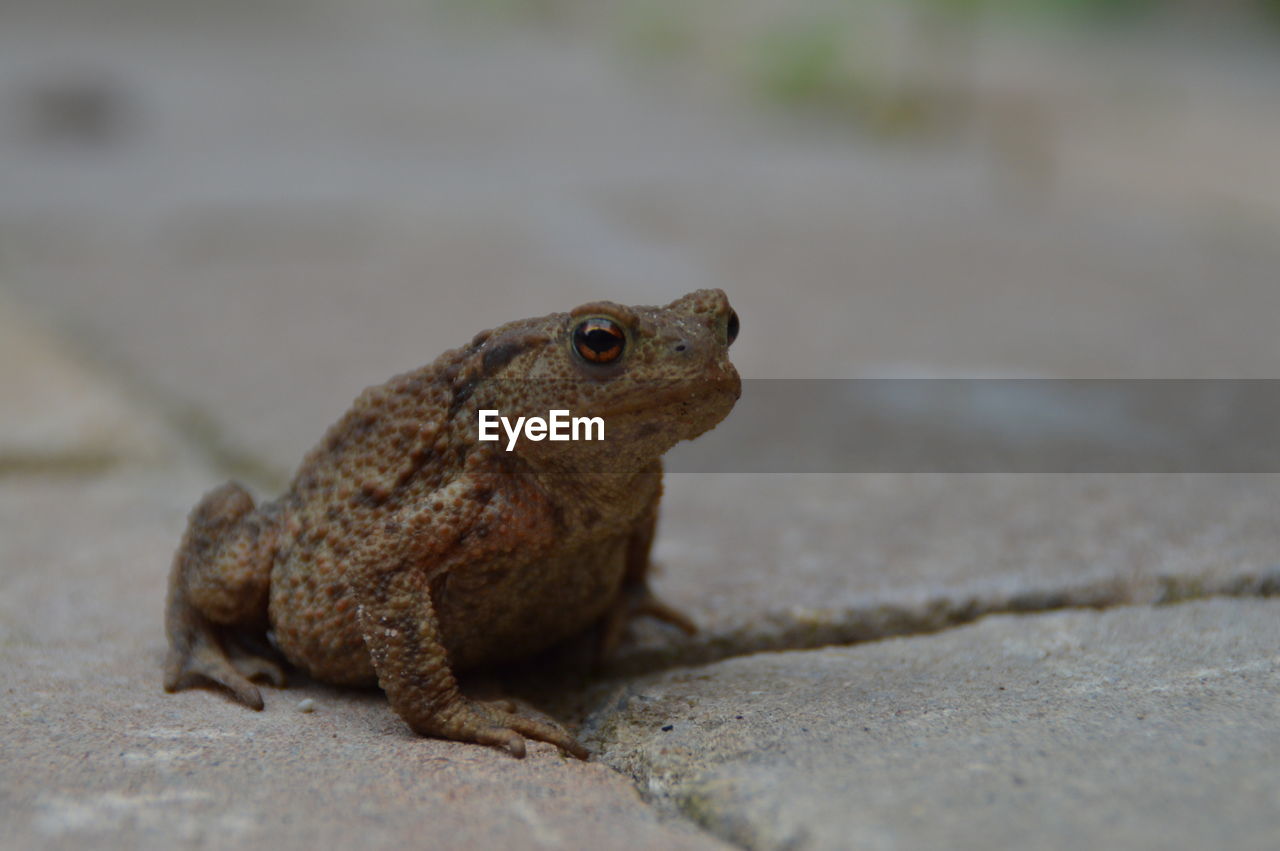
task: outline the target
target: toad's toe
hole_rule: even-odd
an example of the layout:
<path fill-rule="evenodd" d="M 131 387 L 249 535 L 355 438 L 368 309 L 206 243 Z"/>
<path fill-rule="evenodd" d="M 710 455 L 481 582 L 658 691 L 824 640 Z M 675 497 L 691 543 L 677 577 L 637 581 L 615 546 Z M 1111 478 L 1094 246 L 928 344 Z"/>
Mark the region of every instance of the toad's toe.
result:
<path fill-rule="evenodd" d="M 518 758 L 526 756 L 525 738 L 546 742 L 558 747 L 576 758 L 586 760 L 589 756 L 587 749 L 555 722 L 537 719 L 521 713 L 514 702 L 507 700 L 466 701 L 463 708 L 449 714 L 442 722 L 423 732 L 457 740 L 473 742 L 501 748 Z"/>
<path fill-rule="evenodd" d="M 212 683 L 224 687 L 240 702 L 256 710 L 261 710 L 264 704 L 260 691 L 242 674 L 218 648 L 197 643 L 186 654 L 176 650 L 171 650 L 165 666 L 164 686 L 166 691 L 173 692 L 203 683 Z"/>

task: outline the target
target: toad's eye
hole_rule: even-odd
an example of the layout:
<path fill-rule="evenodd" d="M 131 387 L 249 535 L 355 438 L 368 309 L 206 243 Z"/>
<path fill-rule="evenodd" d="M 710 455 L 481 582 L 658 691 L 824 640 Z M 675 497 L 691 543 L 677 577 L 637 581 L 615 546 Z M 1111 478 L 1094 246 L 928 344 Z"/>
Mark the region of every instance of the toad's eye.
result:
<path fill-rule="evenodd" d="M 727 344 L 730 345 L 736 340 L 739 332 L 739 318 L 736 311 L 731 310 L 727 322 L 726 330 L 727 332 Z"/>
<path fill-rule="evenodd" d="M 600 317 L 593 317 L 582 320 L 573 331 L 573 345 L 576 352 L 586 361 L 596 364 L 607 364 L 620 359 L 625 347 L 626 337 L 620 325 L 611 319 Z"/>

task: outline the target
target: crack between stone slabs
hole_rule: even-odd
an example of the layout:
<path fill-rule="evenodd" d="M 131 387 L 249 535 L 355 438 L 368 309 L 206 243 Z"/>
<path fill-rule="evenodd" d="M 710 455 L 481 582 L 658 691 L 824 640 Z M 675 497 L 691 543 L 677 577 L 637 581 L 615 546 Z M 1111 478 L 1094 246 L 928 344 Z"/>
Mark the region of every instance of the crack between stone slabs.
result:
<path fill-rule="evenodd" d="M 885 603 L 847 608 L 820 624 L 787 612 L 766 613 L 741 630 L 628 650 L 624 644 L 619 657 L 591 675 L 583 652 L 568 645 L 563 656 L 542 656 L 513 666 L 517 692 L 541 706 L 557 706 L 557 712 L 582 723 L 598 710 L 588 708 L 635 678 L 666 671 L 695 668 L 758 653 L 797 652 L 856 645 L 897 638 L 932 635 L 971 624 L 993 614 L 1038 614 L 1071 609 L 1103 610 L 1119 606 L 1164 605 L 1213 597 L 1280 597 L 1280 564 L 1255 576 L 1239 577 L 1209 588 L 1183 577 L 1162 577 L 1139 595 L 1131 585 L 1113 579 L 1060 589 L 1025 591 L 1003 597 L 938 598 L 920 605 Z M 558 698 L 577 691 L 579 704 L 572 708 Z"/>
<path fill-rule="evenodd" d="M 0 477 L 38 474 L 43 475 L 92 476 L 104 473 L 124 464 L 126 460 L 117 453 L 93 449 L 43 453 L 0 453 Z"/>
<path fill-rule="evenodd" d="M 153 413 L 181 445 L 195 454 L 218 474 L 239 480 L 250 487 L 273 493 L 281 492 L 288 484 L 289 472 L 271 463 L 238 445 L 202 406 L 171 394 L 133 368 L 102 336 L 85 323 L 52 315 L 48 324 L 74 359 L 89 364 L 129 400 Z M 35 459 L 13 469 L 23 472 L 98 472 L 116 465 L 123 460 L 112 456 L 108 458 Z M 0 457 L 0 473 L 9 472 L 10 468 L 4 464 L 5 458 Z"/>
<path fill-rule="evenodd" d="M 1034 589 L 1004 596 L 939 597 L 920 605 L 883 603 L 845 609 L 826 616 L 804 617 L 788 612 L 766 613 L 741 627 L 624 651 L 599 672 L 607 679 L 622 679 L 678 667 L 701 665 L 750 654 L 846 646 L 897 637 L 933 634 L 975 622 L 988 615 L 1041 613 L 1067 609 L 1101 609 L 1129 605 L 1163 605 L 1215 597 L 1280 597 L 1280 563 L 1258 572 L 1215 581 L 1186 576 L 1164 576 L 1138 583 L 1121 580 L 1106 580 L 1058 589 Z"/>
<path fill-rule="evenodd" d="M 762 652 L 804 651 L 836 646 L 848 646 L 893 638 L 930 635 L 971 624 L 989 615 L 1010 614 L 1033 615 L 1071 609 L 1103 610 L 1123 606 L 1165 606 L 1212 598 L 1264 598 L 1280 596 L 1280 563 L 1258 573 L 1207 584 L 1195 577 L 1175 576 L 1159 577 L 1139 589 L 1114 579 L 1065 589 L 1023 592 L 987 602 L 972 597 L 965 600 L 938 599 L 920 608 L 894 604 L 846 611 L 847 622 L 829 625 L 825 630 L 798 638 L 796 622 L 770 636 L 758 635 L 751 644 L 716 641 L 706 642 L 698 653 L 687 647 L 650 658 L 639 657 L 609 668 L 582 690 L 585 703 L 593 708 L 576 713 L 581 737 L 597 754 L 601 763 L 631 780 L 642 800 L 663 818 L 684 820 L 692 827 L 730 846 L 745 849 L 760 847 L 743 842 L 731 818 L 706 808 L 706 802 L 682 789 L 680 783 L 661 777 L 656 766 L 642 761 L 609 762 L 602 757 L 614 740 L 609 732 L 608 719 L 613 713 L 605 708 L 628 691 L 627 681 L 646 674 L 699 666 Z M 804 846 L 804 836 L 797 836 L 780 845 L 779 849 Z"/>
<path fill-rule="evenodd" d="M 179 434 L 182 440 L 196 451 L 219 473 L 265 493 L 279 494 L 287 488 L 290 476 L 289 472 L 236 445 L 213 417 L 197 405 L 170 400 L 158 391 L 152 395 L 160 415 Z"/>

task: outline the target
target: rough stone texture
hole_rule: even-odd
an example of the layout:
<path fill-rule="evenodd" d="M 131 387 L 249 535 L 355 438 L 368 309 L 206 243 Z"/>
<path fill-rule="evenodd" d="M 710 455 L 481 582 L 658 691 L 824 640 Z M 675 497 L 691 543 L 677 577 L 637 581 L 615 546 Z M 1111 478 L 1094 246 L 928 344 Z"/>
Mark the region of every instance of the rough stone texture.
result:
<path fill-rule="evenodd" d="M 303 684 L 283 692 L 267 689 L 267 710 L 258 714 L 206 690 L 164 695 L 159 681 L 164 649 L 162 619 L 165 570 L 197 479 L 127 471 L 92 480 L 11 476 L 0 481 L 0 565 L 0 736 L 5 766 L 0 775 L 0 845 L 6 848 L 65 847 L 402 847 L 414 843 L 444 848 L 491 847 L 718 848 L 721 844 L 682 823 L 662 823 L 627 780 L 602 764 L 565 759 L 553 747 L 534 744 L 523 762 L 494 750 L 417 737 L 392 713 L 381 694 Z M 311 713 L 298 708 L 308 697 L 315 702 Z"/>
<path fill-rule="evenodd" d="M 805 653 L 765 654 L 667 673 L 616 688 L 592 719 L 607 762 L 633 775 L 651 800 L 686 815 L 734 844 L 751 848 L 1073 848 L 1124 847 L 1268 849 L 1280 842 L 1280 602 L 1215 600 L 1174 606 L 997 618 L 942 634 Z"/>

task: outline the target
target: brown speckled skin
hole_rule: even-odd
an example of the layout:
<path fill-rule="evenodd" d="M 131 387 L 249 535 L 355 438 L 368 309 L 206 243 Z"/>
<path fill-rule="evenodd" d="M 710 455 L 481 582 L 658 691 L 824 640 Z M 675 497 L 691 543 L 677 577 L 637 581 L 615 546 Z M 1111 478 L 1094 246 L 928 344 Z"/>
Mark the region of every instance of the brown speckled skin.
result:
<path fill-rule="evenodd" d="M 519 715 L 508 702 L 472 702 L 458 691 L 453 671 L 529 655 L 604 619 L 605 644 L 613 644 L 630 616 L 650 613 L 691 630 L 690 623 L 649 595 L 645 578 L 661 486 L 660 456 L 677 442 L 704 433 L 727 415 L 739 395 L 739 378 L 728 358 L 731 309 L 722 291 L 703 289 L 661 308 L 592 303 L 566 313 L 514 322 L 476 336 L 468 346 L 446 352 L 430 365 L 366 390 L 303 462 L 287 494 L 260 507 L 234 482 L 210 492 L 194 510 L 171 571 L 166 627 L 171 645 L 164 684 L 171 691 L 203 681 L 218 682 L 251 707 L 262 708 L 252 677 L 283 683 L 280 669 L 253 651 L 269 629 L 287 660 L 319 679 L 340 684 L 380 684 L 397 712 L 419 733 L 496 745 L 523 756 L 524 736 L 549 741 L 580 757 L 586 751 L 557 725 Z M 477 438 L 477 412 L 496 408 L 504 417 L 545 416 L 553 408 L 605 419 L 605 441 L 520 441 L 515 451 Z M 584 317 L 607 316 L 626 331 L 624 354 L 610 365 L 591 363 L 575 352 L 571 332 Z"/>

